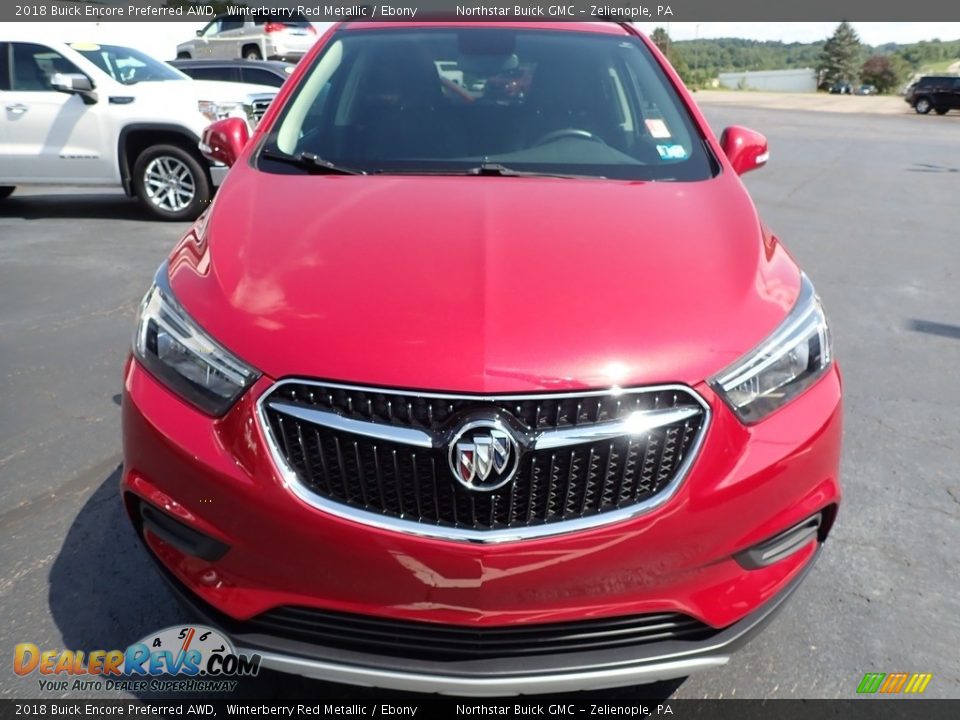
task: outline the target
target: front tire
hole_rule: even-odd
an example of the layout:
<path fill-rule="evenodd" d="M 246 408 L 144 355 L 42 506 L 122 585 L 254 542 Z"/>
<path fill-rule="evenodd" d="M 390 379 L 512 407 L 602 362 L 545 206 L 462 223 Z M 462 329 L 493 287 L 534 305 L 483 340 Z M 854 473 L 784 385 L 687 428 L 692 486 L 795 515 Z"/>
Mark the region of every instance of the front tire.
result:
<path fill-rule="evenodd" d="M 919 114 L 928 114 L 933 107 L 931 101 L 926 97 L 922 97 L 917 99 L 914 106 L 915 111 Z"/>
<path fill-rule="evenodd" d="M 16 190 L 15 186 L 0 186 L 0 200 L 6 199 L 8 197 Z"/>
<path fill-rule="evenodd" d="M 137 158 L 134 164 L 133 187 L 136 195 L 147 210 L 156 218 L 171 221 L 193 220 L 200 215 L 209 203 L 212 194 L 210 181 L 206 171 L 198 158 L 182 148 L 172 145 L 154 145 L 144 150 Z"/>

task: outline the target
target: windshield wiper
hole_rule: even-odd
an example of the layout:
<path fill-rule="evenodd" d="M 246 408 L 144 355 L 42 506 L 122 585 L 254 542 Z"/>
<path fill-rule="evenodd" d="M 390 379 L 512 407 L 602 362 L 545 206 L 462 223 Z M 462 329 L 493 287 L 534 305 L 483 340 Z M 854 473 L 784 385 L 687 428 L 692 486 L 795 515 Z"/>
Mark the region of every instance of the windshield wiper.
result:
<path fill-rule="evenodd" d="M 260 155 L 269 159 L 294 165 L 315 174 L 367 175 L 367 173 L 363 171 L 338 165 L 310 152 L 302 152 L 298 155 L 288 155 L 267 150 L 263 150 Z"/>
<path fill-rule="evenodd" d="M 483 162 L 478 166 L 467 170 L 465 174 L 469 175 L 486 176 L 515 177 L 545 177 L 571 179 L 605 179 L 601 176 L 593 175 L 584 175 L 538 171 L 524 171 L 511 168 L 500 163 Z"/>

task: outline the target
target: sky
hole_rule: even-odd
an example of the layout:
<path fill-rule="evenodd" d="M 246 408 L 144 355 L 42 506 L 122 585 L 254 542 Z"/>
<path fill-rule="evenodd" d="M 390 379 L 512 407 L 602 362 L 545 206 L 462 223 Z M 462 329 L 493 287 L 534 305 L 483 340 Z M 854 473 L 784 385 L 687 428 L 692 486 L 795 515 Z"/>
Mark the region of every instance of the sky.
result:
<path fill-rule="evenodd" d="M 175 58 L 177 43 L 188 39 L 205 23 L 173 22 L 62 22 L 28 23 L 0 23 L 0 36 L 13 39 L 18 37 L 67 41 L 92 41 L 133 46 L 163 60 Z M 667 23 L 672 39 L 683 40 L 696 38 L 739 37 L 762 40 L 779 40 L 787 42 L 809 42 L 826 39 L 837 25 L 833 22 L 755 23 Z M 935 38 L 952 40 L 960 38 L 960 23 L 896 22 L 852 22 L 864 43 L 875 45 L 891 42 L 906 43 Z M 658 23 L 637 23 L 644 32 L 651 33 Z M 319 30 L 327 24 L 317 23 Z"/>

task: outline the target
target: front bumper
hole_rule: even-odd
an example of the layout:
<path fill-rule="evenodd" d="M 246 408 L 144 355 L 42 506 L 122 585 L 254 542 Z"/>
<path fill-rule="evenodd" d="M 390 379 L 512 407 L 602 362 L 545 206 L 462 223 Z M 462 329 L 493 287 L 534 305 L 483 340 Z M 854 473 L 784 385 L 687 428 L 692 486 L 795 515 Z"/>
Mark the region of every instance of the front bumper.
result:
<path fill-rule="evenodd" d="M 713 408 L 713 421 L 689 475 L 669 502 L 639 518 L 576 533 L 495 545 L 454 543 L 379 529 L 325 514 L 296 498 L 277 475 L 255 419 L 254 404 L 273 382 L 263 378 L 224 418 L 214 421 L 191 409 L 132 361 L 127 366 L 123 399 L 125 464 L 122 492 L 157 508 L 228 549 L 215 557 L 186 553 L 147 531 L 143 540 L 190 601 L 227 628 L 238 646 L 259 651 L 265 666 L 340 682 L 458 694 L 489 695 L 607 687 L 676 677 L 726 663 L 730 652 L 769 617 L 808 572 L 819 545 L 812 541 L 768 566 L 748 570 L 736 556 L 819 512 L 831 519 L 840 497 L 838 473 L 841 426 L 840 381 L 836 367 L 793 403 L 756 426 L 745 428 L 705 385 L 695 388 Z M 299 606 L 385 618 L 485 628 L 664 612 L 683 613 L 720 631 L 707 640 L 528 658 L 439 665 L 326 648 L 268 636 L 244 634 L 242 622 L 279 606 Z"/>
<path fill-rule="evenodd" d="M 696 642 L 664 642 L 636 648 L 628 647 L 613 651 L 569 653 L 511 659 L 459 662 L 426 662 L 362 653 L 350 653 L 243 631 L 238 624 L 196 598 L 152 555 L 162 575 L 185 607 L 202 622 L 231 637 L 239 652 L 261 655 L 261 667 L 329 682 L 402 691 L 462 696 L 485 697 L 584 691 L 651 683 L 674 679 L 725 665 L 733 653 L 770 622 L 812 568 L 822 546 L 818 543 L 813 554 L 802 570 L 767 603 L 741 620 L 708 639 Z"/>

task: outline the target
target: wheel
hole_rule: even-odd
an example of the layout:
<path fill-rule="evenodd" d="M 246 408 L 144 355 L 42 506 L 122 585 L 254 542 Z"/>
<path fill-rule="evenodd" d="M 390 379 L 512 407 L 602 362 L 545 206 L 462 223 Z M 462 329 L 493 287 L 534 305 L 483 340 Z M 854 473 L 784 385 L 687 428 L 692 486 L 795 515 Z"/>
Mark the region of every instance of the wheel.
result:
<path fill-rule="evenodd" d="M 206 171 L 198 158 L 182 148 L 172 145 L 155 145 L 147 148 L 138 156 L 134 164 L 133 186 L 136 195 L 147 209 L 157 218 L 174 221 L 192 220 L 199 216 L 207 206 L 211 197 L 211 184 Z"/>
<path fill-rule="evenodd" d="M 15 186 L 0 186 L 0 201 L 10 196 L 15 190 Z"/>
<path fill-rule="evenodd" d="M 190 53 L 188 52 L 178 52 L 177 55 L 177 59 L 191 59 L 192 57 Z"/>
<path fill-rule="evenodd" d="M 929 98 L 925 97 L 919 97 L 916 101 L 914 106 L 917 113 L 922 114 L 928 114 L 931 110 L 933 106 Z"/>
<path fill-rule="evenodd" d="M 261 60 L 262 56 L 260 51 L 258 47 L 254 46 L 246 46 L 243 51 L 243 57 L 248 60 Z"/>
<path fill-rule="evenodd" d="M 941 116 L 946 114 L 949 112 L 949 108 L 941 107 L 935 108 L 936 115 L 941 115 Z"/>

